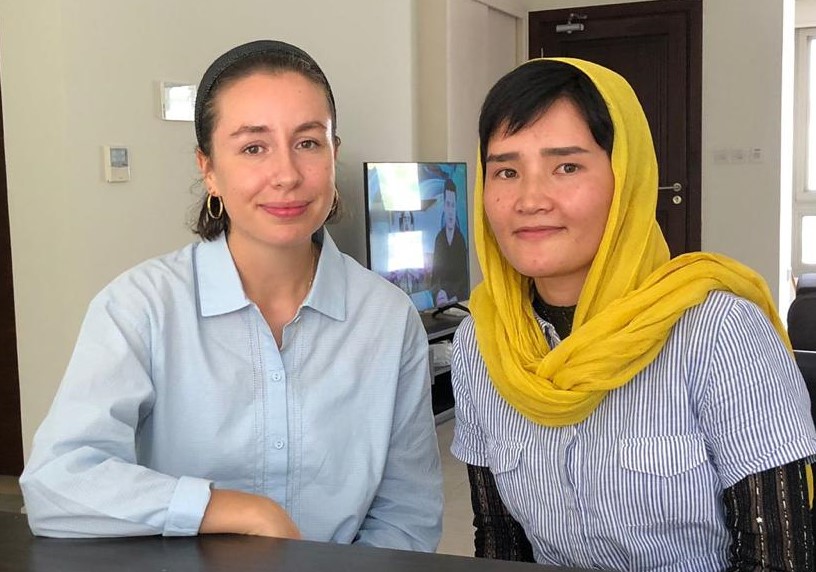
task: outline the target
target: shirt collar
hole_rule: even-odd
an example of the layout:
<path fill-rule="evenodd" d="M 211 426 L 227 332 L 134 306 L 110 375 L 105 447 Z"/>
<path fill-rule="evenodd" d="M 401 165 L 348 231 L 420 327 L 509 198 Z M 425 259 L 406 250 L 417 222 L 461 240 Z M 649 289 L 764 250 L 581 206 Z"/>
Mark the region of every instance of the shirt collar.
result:
<path fill-rule="evenodd" d="M 194 263 L 198 280 L 198 292 L 201 315 L 207 317 L 229 313 L 247 307 L 251 302 L 245 295 L 240 277 L 227 245 L 226 237 L 223 232 L 219 237 L 211 241 L 204 241 L 197 246 Z"/>
<path fill-rule="evenodd" d="M 227 245 L 226 236 L 222 233 L 217 239 L 200 243 L 196 249 L 195 266 L 198 279 L 199 300 L 202 316 L 207 317 L 229 313 L 243 308 L 251 304 L 244 292 L 241 280 Z M 322 248 L 312 288 L 303 304 L 336 320 L 344 320 L 346 316 L 346 296 L 347 280 L 346 261 L 327 231 L 323 228 L 315 232 L 314 239 Z"/>
<path fill-rule="evenodd" d="M 303 304 L 336 320 L 346 320 L 346 305 L 347 277 L 346 260 L 335 244 L 325 227 L 315 232 L 314 239 L 318 244 L 323 244 L 312 288 Z"/>

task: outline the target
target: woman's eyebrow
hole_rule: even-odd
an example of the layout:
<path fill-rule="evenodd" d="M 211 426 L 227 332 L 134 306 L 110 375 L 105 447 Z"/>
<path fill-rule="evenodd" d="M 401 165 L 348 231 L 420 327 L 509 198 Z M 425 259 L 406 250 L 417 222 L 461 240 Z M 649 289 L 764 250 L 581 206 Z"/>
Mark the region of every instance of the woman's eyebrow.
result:
<path fill-rule="evenodd" d="M 252 125 L 244 124 L 230 134 L 230 137 L 235 137 L 245 134 L 269 133 L 273 130 L 266 125 Z M 323 131 L 327 129 L 327 127 L 322 121 L 308 121 L 296 127 L 293 133 L 297 134 L 312 130 L 319 130 Z"/>
<path fill-rule="evenodd" d="M 590 151 L 580 146 L 574 145 L 575 146 L 553 147 L 547 147 L 539 149 L 539 154 L 544 157 L 561 157 L 588 153 Z M 497 162 L 504 162 L 517 160 L 521 157 L 519 152 L 508 152 L 504 153 L 489 154 L 484 163 Z"/>
<path fill-rule="evenodd" d="M 577 154 L 589 153 L 589 150 L 579 146 L 567 146 L 563 147 L 549 147 L 540 149 L 539 153 L 543 156 L 567 156 Z"/>
<path fill-rule="evenodd" d="M 252 134 L 259 133 L 266 133 L 271 130 L 265 125 L 242 125 L 228 136 L 232 137 L 236 137 L 248 133 Z"/>
<path fill-rule="evenodd" d="M 302 124 L 297 127 L 294 132 L 299 133 L 316 129 L 321 131 L 325 131 L 327 129 L 327 125 L 320 121 L 314 120 L 316 121 L 309 121 Z"/>
<path fill-rule="evenodd" d="M 493 154 L 489 154 L 486 159 L 484 163 L 495 162 L 504 162 L 508 161 L 517 160 L 521 155 L 517 152 L 506 152 L 508 153 Z"/>

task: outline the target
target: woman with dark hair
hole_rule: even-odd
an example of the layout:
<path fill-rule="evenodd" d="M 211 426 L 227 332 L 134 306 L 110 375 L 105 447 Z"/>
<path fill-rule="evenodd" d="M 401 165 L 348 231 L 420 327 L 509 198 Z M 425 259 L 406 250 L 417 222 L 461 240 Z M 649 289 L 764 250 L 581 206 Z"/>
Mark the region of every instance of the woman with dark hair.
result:
<path fill-rule="evenodd" d="M 814 564 L 813 531 L 808 509 L 808 463 L 816 452 L 816 436 L 805 387 L 765 283 L 755 272 L 726 257 L 702 252 L 672 258 L 656 220 L 657 164 L 647 121 L 632 89 L 620 75 L 584 60 L 532 60 L 503 77 L 488 93 L 479 122 L 480 160 L 474 197 L 476 245 L 485 280 L 471 295 L 471 314 L 457 331 L 452 350 L 452 373 L 457 410 L 453 454 L 468 465 L 476 527 L 476 555 L 605 570 L 811 570 Z"/>
<path fill-rule="evenodd" d="M 53 407 L 35 437 L 34 449 L 21 480 L 30 526 L 37 535 L 72 537 L 215 533 L 251 534 L 434 551 L 441 533 L 441 475 L 431 403 L 426 333 L 410 300 L 400 290 L 339 252 L 323 225 L 336 209 L 335 164 L 338 144 L 334 99 L 326 77 L 310 55 L 284 42 L 258 41 L 236 47 L 215 60 L 200 82 L 195 111 L 197 158 L 207 192 L 195 230 L 205 240 L 137 266 L 113 281 L 92 302 Z"/>

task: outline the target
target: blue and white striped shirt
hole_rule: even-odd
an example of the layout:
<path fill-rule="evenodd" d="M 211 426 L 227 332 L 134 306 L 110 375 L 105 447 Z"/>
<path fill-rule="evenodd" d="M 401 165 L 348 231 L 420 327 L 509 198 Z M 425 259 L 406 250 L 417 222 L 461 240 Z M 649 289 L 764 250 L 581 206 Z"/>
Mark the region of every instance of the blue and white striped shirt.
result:
<path fill-rule="evenodd" d="M 472 320 L 468 318 L 457 331 L 452 350 L 452 375 L 456 406 L 456 425 L 452 453 L 465 463 L 490 467 L 505 505 L 524 528 L 538 562 L 607 570 L 669 571 L 722 571 L 728 566 L 730 539 L 724 519 L 723 491 L 749 475 L 816 454 L 816 431 L 811 418 L 807 391 L 798 368 L 757 306 L 728 293 L 714 292 L 700 305 L 687 311 L 677 323 L 659 357 L 626 385 L 609 393 L 592 416 L 577 425 L 555 428 L 540 426 L 524 418 L 496 392 L 479 353 Z M 539 320 L 552 347 L 560 341 L 551 325 Z"/>
<path fill-rule="evenodd" d="M 429 551 L 435 550 L 441 534 L 442 478 L 431 405 L 426 332 L 410 299 L 398 289 L 340 252 L 326 232 L 313 286 L 294 319 L 284 327 L 280 350 L 258 307 L 247 298 L 224 237 L 211 242 L 198 243 L 140 265 L 116 279 L 92 301 L 71 360 L 51 410 L 36 435 L 34 449 L 21 480 L 31 527 L 36 534 L 65 537 L 196 534 L 210 498 L 210 486 L 268 496 L 284 507 L 306 539 Z"/>

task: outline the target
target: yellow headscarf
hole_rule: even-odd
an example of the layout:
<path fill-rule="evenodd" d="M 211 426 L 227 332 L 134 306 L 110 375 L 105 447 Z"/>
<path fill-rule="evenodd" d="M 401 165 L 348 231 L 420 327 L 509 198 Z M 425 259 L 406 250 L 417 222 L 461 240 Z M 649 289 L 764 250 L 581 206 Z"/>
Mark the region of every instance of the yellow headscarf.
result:
<path fill-rule="evenodd" d="M 768 317 L 789 349 L 789 339 L 777 314 L 768 287 L 756 272 L 725 256 L 703 253 L 685 254 L 669 261 L 669 251 L 655 217 L 658 183 L 656 158 L 647 120 L 633 90 L 621 76 L 596 64 L 570 58 L 553 58 L 577 67 L 593 81 L 606 103 L 615 129 L 611 162 L 616 184 L 605 231 L 577 304 L 571 335 L 551 351 L 534 317 L 529 297 L 529 278 L 523 277 L 504 259 L 489 226 L 483 207 L 483 178 L 480 156 L 474 195 L 474 227 L 476 247 L 485 280 L 472 293 L 470 307 L 473 314 L 478 345 L 496 389 L 515 409 L 532 421 L 547 426 L 563 426 L 581 422 L 591 414 L 608 392 L 625 384 L 657 357 L 674 325 L 686 310 L 704 301 L 711 290 L 727 290 L 756 303 Z"/>

